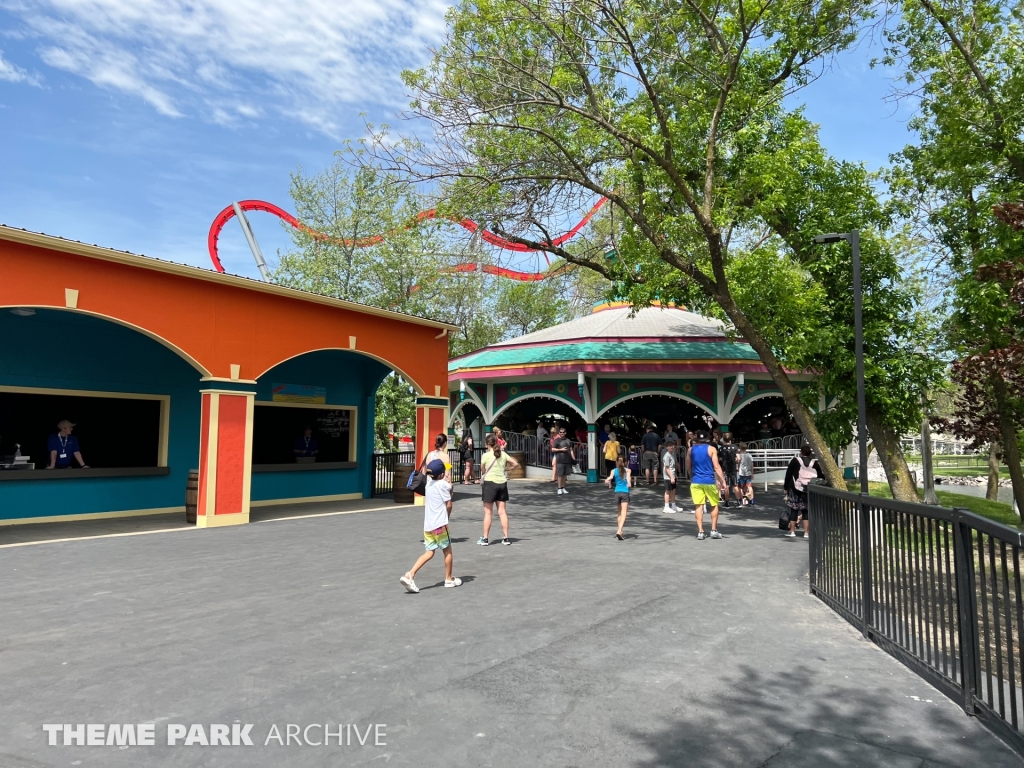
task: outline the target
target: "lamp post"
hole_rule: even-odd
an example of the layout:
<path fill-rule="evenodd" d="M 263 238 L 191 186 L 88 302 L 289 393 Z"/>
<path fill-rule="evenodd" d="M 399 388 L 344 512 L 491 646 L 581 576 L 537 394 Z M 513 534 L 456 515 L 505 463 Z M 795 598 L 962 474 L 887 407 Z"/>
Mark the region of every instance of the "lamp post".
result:
<path fill-rule="evenodd" d="M 854 306 L 856 372 L 857 401 L 858 405 L 858 436 L 860 459 L 860 476 L 861 494 L 867 496 L 869 492 L 867 468 L 868 457 L 866 419 L 866 402 L 864 372 L 862 290 L 859 238 L 859 230 L 854 229 L 847 233 L 830 233 L 814 237 L 816 243 L 824 244 L 847 241 L 851 244 L 852 258 Z"/>
<path fill-rule="evenodd" d="M 863 326 L 861 270 L 859 240 L 859 230 L 854 229 L 847 233 L 829 233 L 815 237 L 815 242 L 821 244 L 832 243 L 844 240 L 850 243 L 852 252 L 857 400 L 858 406 L 858 436 L 860 459 L 860 472 L 861 499 L 858 505 L 858 515 L 860 527 L 860 552 L 862 563 L 861 585 L 862 607 L 862 633 L 868 638 L 874 613 L 871 558 L 871 519 L 868 500 L 869 490 L 867 464 L 868 456 L 866 426 L 866 404 L 863 347 Z"/>

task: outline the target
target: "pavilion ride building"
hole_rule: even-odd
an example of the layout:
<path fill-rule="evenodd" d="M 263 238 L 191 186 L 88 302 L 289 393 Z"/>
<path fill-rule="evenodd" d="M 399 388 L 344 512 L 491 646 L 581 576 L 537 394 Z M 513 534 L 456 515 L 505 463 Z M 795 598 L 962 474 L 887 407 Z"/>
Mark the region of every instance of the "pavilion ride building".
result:
<path fill-rule="evenodd" d="M 624 303 L 599 304 L 589 316 L 495 344 L 449 361 L 450 428 L 469 425 L 483 432 L 502 422 L 528 423 L 553 414 L 588 424 L 588 455 L 595 456 L 598 425 L 619 416 L 650 420 L 660 428 L 669 423 L 691 429 L 706 426 L 735 432 L 740 439 L 764 436 L 762 423 L 787 414 L 778 388 L 749 344 L 731 337 L 722 323 L 676 307 L 655 306 L 634 311 Z M 793 371 L 790 375 L 798 387 L 806 387 L 812 376 Z M 593 465 L 587 475 L 590 482 L 598 480 Z"/>

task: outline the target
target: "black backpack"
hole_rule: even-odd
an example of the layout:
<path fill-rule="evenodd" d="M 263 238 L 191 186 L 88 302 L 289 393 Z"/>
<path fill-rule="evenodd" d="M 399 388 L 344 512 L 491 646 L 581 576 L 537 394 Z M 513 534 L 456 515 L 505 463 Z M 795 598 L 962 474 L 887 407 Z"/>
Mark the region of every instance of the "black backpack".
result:
<path fill-rule="evenodd" d="M 737 462 L 738 447 L 733 444 L 729 444 L 720 446 L 719 450 L 722 468 L 726 474 L 734 474 L 736 470 Z"/>

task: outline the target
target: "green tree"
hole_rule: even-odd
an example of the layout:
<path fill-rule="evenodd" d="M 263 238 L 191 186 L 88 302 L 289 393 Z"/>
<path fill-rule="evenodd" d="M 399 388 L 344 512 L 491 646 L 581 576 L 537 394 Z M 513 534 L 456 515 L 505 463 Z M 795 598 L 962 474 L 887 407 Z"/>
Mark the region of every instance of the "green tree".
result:
<path fill-rule="evenodd" d="M 322 172 L 307 176 L 301 169 L 292 175 L 291 192 L 301 228 L 289 229 L 295 248 L 282 256 L 273 277 L 276 282 L 320 294 L 402 312 L 445 320 L 460 328 L 449 336 L 450 355 L 464 354 L 496 342 L 562 322 L 601 287 L 601 281 L 581 270 L 567 272 L 562 263 L 554 266 L 550 278 L 540 282 L 522 283 L 474 272 L 456 271 L 463 265 L 496 265 L 495 251 L 482 247 L 478 239 L 465 243 L 444 234 L 445 221 L 424 219 L 417 215 L 430 207 L 427 200 L 413 193 L 401 177 L 374 164 L 363 149 L 348 147 Z M 389 375 L 378 390 L 375 429 L 378 448 L 386 448 L 393 424 L 406 433 L 413 429 L 415 391 L 399 375 Z"/>
<path fill-rule="evenodd" d="M 316 293 L 391 310 L 444 319 L 459 318 L 459 310 L 470 296 L 463 279 L 443 273 L 443 267 L 459 262 L 459 252 L 444 252 L 445 243 L 435 222 L 420 222 L 416 216 L 425 206 L 423 200 L 412 193 L 397 177 L 369 164 L 351 162 L 362 150 L 341 152 L 332 165 L 320 173 L 306 176 L 301 169 L 292 175 L 290 190 L 302 229 L 289 229 L 295 249 L 281 256 L 274 278 L 276 282 Z M 415 430 L 415 391 L 398 373 L 390 373 L 377 389 L 374 432 L 377 450 L 397 450 L 397 436 Z"/>
<path fill-rule="evenodd" d="M 953 421 L 963 425 L 980 424 L 979 411 L 998 418 L 998 430 L 1019 505 L 1024 509 L 1024 473 L 1021 469 L 1019 433 L 1024 425 L 1016 400 L 1018 393 L 1008 390 L 999 365 L 973 365 L 972 361 L 999 359 L 1022 342 L 1018 310 L 1011 298 L 1012 278 L 992 279 L 993 267 L 1021 259 L 1021 236 L 991 214 L 996 205 L 1024 198 L 1024 63 L 1020 4 L 975 0 L 966 4 L 940 3 L 933 0 L 905 0 L 898 24 L 889 31 L 886 64 L 903 66 L 900 96 L 911 94 L 918 102 L 918 111 L 910 125 L 918 141 L 898 154 L 891 178 L 892 188 L 905 207 L 905 215 L 919 226 L 950 276 L 950 317 L 946 326 L 948 350 L 960 361 L 953 371 L 966 373 L 958 383 L 971 394 L 971 403 L 959 397 Z"/>
<path fill-rule="evenodd" d="M 400 374 L 392 372 L 381 383 L 375 395 L 375 449 L 383 451 L 397 451 L 399 447 L 398 437 L 403 434 L 412 434 L 415 429 L 415 393 L 411 385 L 402 378 Z"/>
<path fill-rule="evenodd" d="M 809 81 L 827 56 L 851 44 L 870 6 L 851 0 L 788 3 L 702 2 L 571 0 L 555 5 L 537 0 L 482 0 L 461 4 L 449 13 L 448 35 L 429 69 L 405 74 L 415 96 L 413 112 L 433 124 L 434 138 L 415 153 L 415 163 L 395 163 L 411 174 L 441 180 L 448 210 L 494 222 L 505 234 L 612 279 L 635 306 L 656 300 L 677 300 L 701 312 L 715 305 L 757 352 L 818 457 L 830 484 L 841 488 L 844 482 L 812 417 L 771 343 L 738 303 L 729 276 L 732 243 L 766 225 L 754 212 L 771 195 L 743 171 L 750 164 L 782 169 L 793 137 L 782 99 Z M 606 196 L 623 223 L 614 261 L 604 260 L 605 242 L 592 242 L 588 252 L 556 246 L 545 226 L 557 212 L 581 207 L 596 194 Z M 808 242 L 821 230 L 803 232 Z"/>
<path fill-rule="evenodd" d="M 506 337 L 517 337 L 558 324 L 565 316 L 569 308 L 567 303 L 561 295 L 557 284 L 550 281 L 544 281 L 537 283 L 507 281 L 498 286 L 495 304 L 495 313 Z"/>
<path fill-rule="evenodd" d="M 860 230 L 861 239 L 867 426 L 895 499 L 917 500 L 917 491 L 901 449 L 900 436 L 920 425 L 922 396 L 941 379 L 942 363 L 933 354 L 936 319 L 925 303 L 921 284 L 905 273 L 905 256 L 919 246 L 902 228 L 893 205 L 880 202 L 875 190 L 876 179 L 859 164 L 832 160 L 818 142 L 815 127 L 790 114 L 792 137 L 779 158 L 764 158 L 770 167 L 748 165 L 744 171 L 763 193 L 752 207 L 774 238 L 765 233 L 758 242 L 761 250 L 782 244 L 790 263 L 775 255 L 750 275 L 738 270 L 732 280 L 742 307 L 763 329 L 787 367 L 818 371 L 818 391 L 806 391 L 805 397 L 835 399 L 833 407 L 815 420 L 832 445 L 848 444 L 857 415 L 851 258 L 848 244 L 823 247 L 808 241 L 805 232 Z M 750 253 L 736 259 L 738 266 L 750 258 Z"/>

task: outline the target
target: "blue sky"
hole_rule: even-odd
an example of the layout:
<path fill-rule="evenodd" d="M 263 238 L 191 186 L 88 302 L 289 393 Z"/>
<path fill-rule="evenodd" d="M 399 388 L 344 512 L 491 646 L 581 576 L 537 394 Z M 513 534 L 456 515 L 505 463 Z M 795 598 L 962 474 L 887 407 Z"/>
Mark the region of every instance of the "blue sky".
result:
<path fill-rule="evenodd" d="M 443 32 L 445 2 L 441 0 L 298 0 L 276 4 L 247 0 L 0 0 L 0 223 L 191 264 L 209 266 L 205 242 L 210 222 L 221 209 L 238 199 L 261 198 L 291 210 L 288 175 L 300 166 L 312 173 L 330 164 L 342 139 L 363 135 L 363 120 L 395 124 L 405 101 L 398 75 L 403 68 L 422 63 Z M 821 124 L 823 141 L 834 155 L 878 167 L 907 142 L 906 115 L 883 101 L 889 85 L 884 72 L 867 67 L 873 51 L 864 46 L 841 57 L 829 75 L 800 93 L 810 118 Z M 256 270 L 237 224 L 230 222 L 221 240 L 221 254 L 228 271 L 256 276 Z M 288 247 L 288 237 L 270 215 L 251 214 L 251 221 L 265 253 Z"/>

